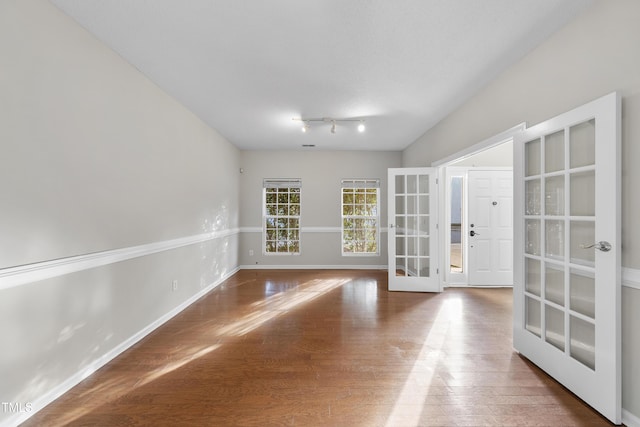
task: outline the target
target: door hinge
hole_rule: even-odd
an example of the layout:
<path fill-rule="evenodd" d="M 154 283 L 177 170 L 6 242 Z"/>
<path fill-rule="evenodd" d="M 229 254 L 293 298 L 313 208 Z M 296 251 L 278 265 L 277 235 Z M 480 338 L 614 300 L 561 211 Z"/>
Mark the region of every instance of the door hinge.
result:
<path fill-rule="evenodd" d="M 437 268 L 436 273 L 438 276 L 439 274 L 439 268 Z"/>

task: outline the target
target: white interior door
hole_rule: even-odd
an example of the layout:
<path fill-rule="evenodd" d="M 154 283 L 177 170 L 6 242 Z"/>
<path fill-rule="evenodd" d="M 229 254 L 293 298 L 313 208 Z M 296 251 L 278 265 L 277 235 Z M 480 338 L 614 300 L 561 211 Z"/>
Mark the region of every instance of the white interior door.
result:
<path fill-rule="evenodd" d="M 435 168 L 393 168 L 388 170 L 388 216 L 389 220 L 388 235 L 389 276 L 388 285 L 390 291 L 438 292 L 442 291 L 439 279 L 437 241 L 437 200 L 437 173 Z"/>
<path fill-rule="evenodd" d="M 513 174 L 512 170 L 468 170 L 468 216 L 469 230 L 467 238 L 468 250 L 468 283 L 472 286 L 476 285 L 511 286 L 513 282 Z"/>
<path fill-rule="evenodd" d="M 613 93 L 526 130 L 514 139 L 514 223 L 515 227 L 514 314 L 514 348 L 552 376 L 614 423 L 619 423 L 621 412 L 620 297 L 620 97 Z"/>

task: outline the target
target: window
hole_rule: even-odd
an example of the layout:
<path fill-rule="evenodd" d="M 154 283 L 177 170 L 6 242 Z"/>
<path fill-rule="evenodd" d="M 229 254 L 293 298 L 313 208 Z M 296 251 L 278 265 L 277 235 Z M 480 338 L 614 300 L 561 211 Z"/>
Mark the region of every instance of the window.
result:
<path fill-rule="evenodd" d="M 342 183 L 342 255 L 355 255 L 359 254 L 374 255 L 379 255 L 379 179 L 344 179 Z"/>
<path fill-rule="evenodd" d="M 301 181 L 297 179 L 265 179 L 263 183 L 263 246 L 265 254 L 300 254 L 300 209 Z"/>

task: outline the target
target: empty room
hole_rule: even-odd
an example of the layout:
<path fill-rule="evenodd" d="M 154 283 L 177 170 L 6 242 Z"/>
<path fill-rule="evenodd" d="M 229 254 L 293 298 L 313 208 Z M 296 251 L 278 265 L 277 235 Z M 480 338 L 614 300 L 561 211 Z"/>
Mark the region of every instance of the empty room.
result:
<path fill-rule="evenodd" d="M 640 427 L 640 250 L 639 194 L 640 128 L 640 2 L 633 0 L 444 0 L 370 1 L 363 0 L 259 1 L 0 0 L 0 426 L 113 426 L 117 425 L 286 426 L 624 425 Z"/>

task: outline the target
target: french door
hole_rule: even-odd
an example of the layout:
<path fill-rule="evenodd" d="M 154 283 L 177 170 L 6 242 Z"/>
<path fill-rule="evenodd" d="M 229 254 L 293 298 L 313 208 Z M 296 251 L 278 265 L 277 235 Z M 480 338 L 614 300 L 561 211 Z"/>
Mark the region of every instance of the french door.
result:
<path fill-rule="evenodd" d="M 528 129 L 514 138 L 514 331 L 513 340 L 515 349 L 541 368 L 614 423 L 619 423 L 621 414 L 620 301 L 620 97 L 613 93 Z"/>
<path fill-rule="evenodd" d="M 389 221 L 388 234 L 389 279 L 388 288 L 392 291 L 438 292 L 442 291 L 439 279 L 437 241 L 437 173 L 435 168 L 393 168 L 388 170 L 388 215 Z"/>

